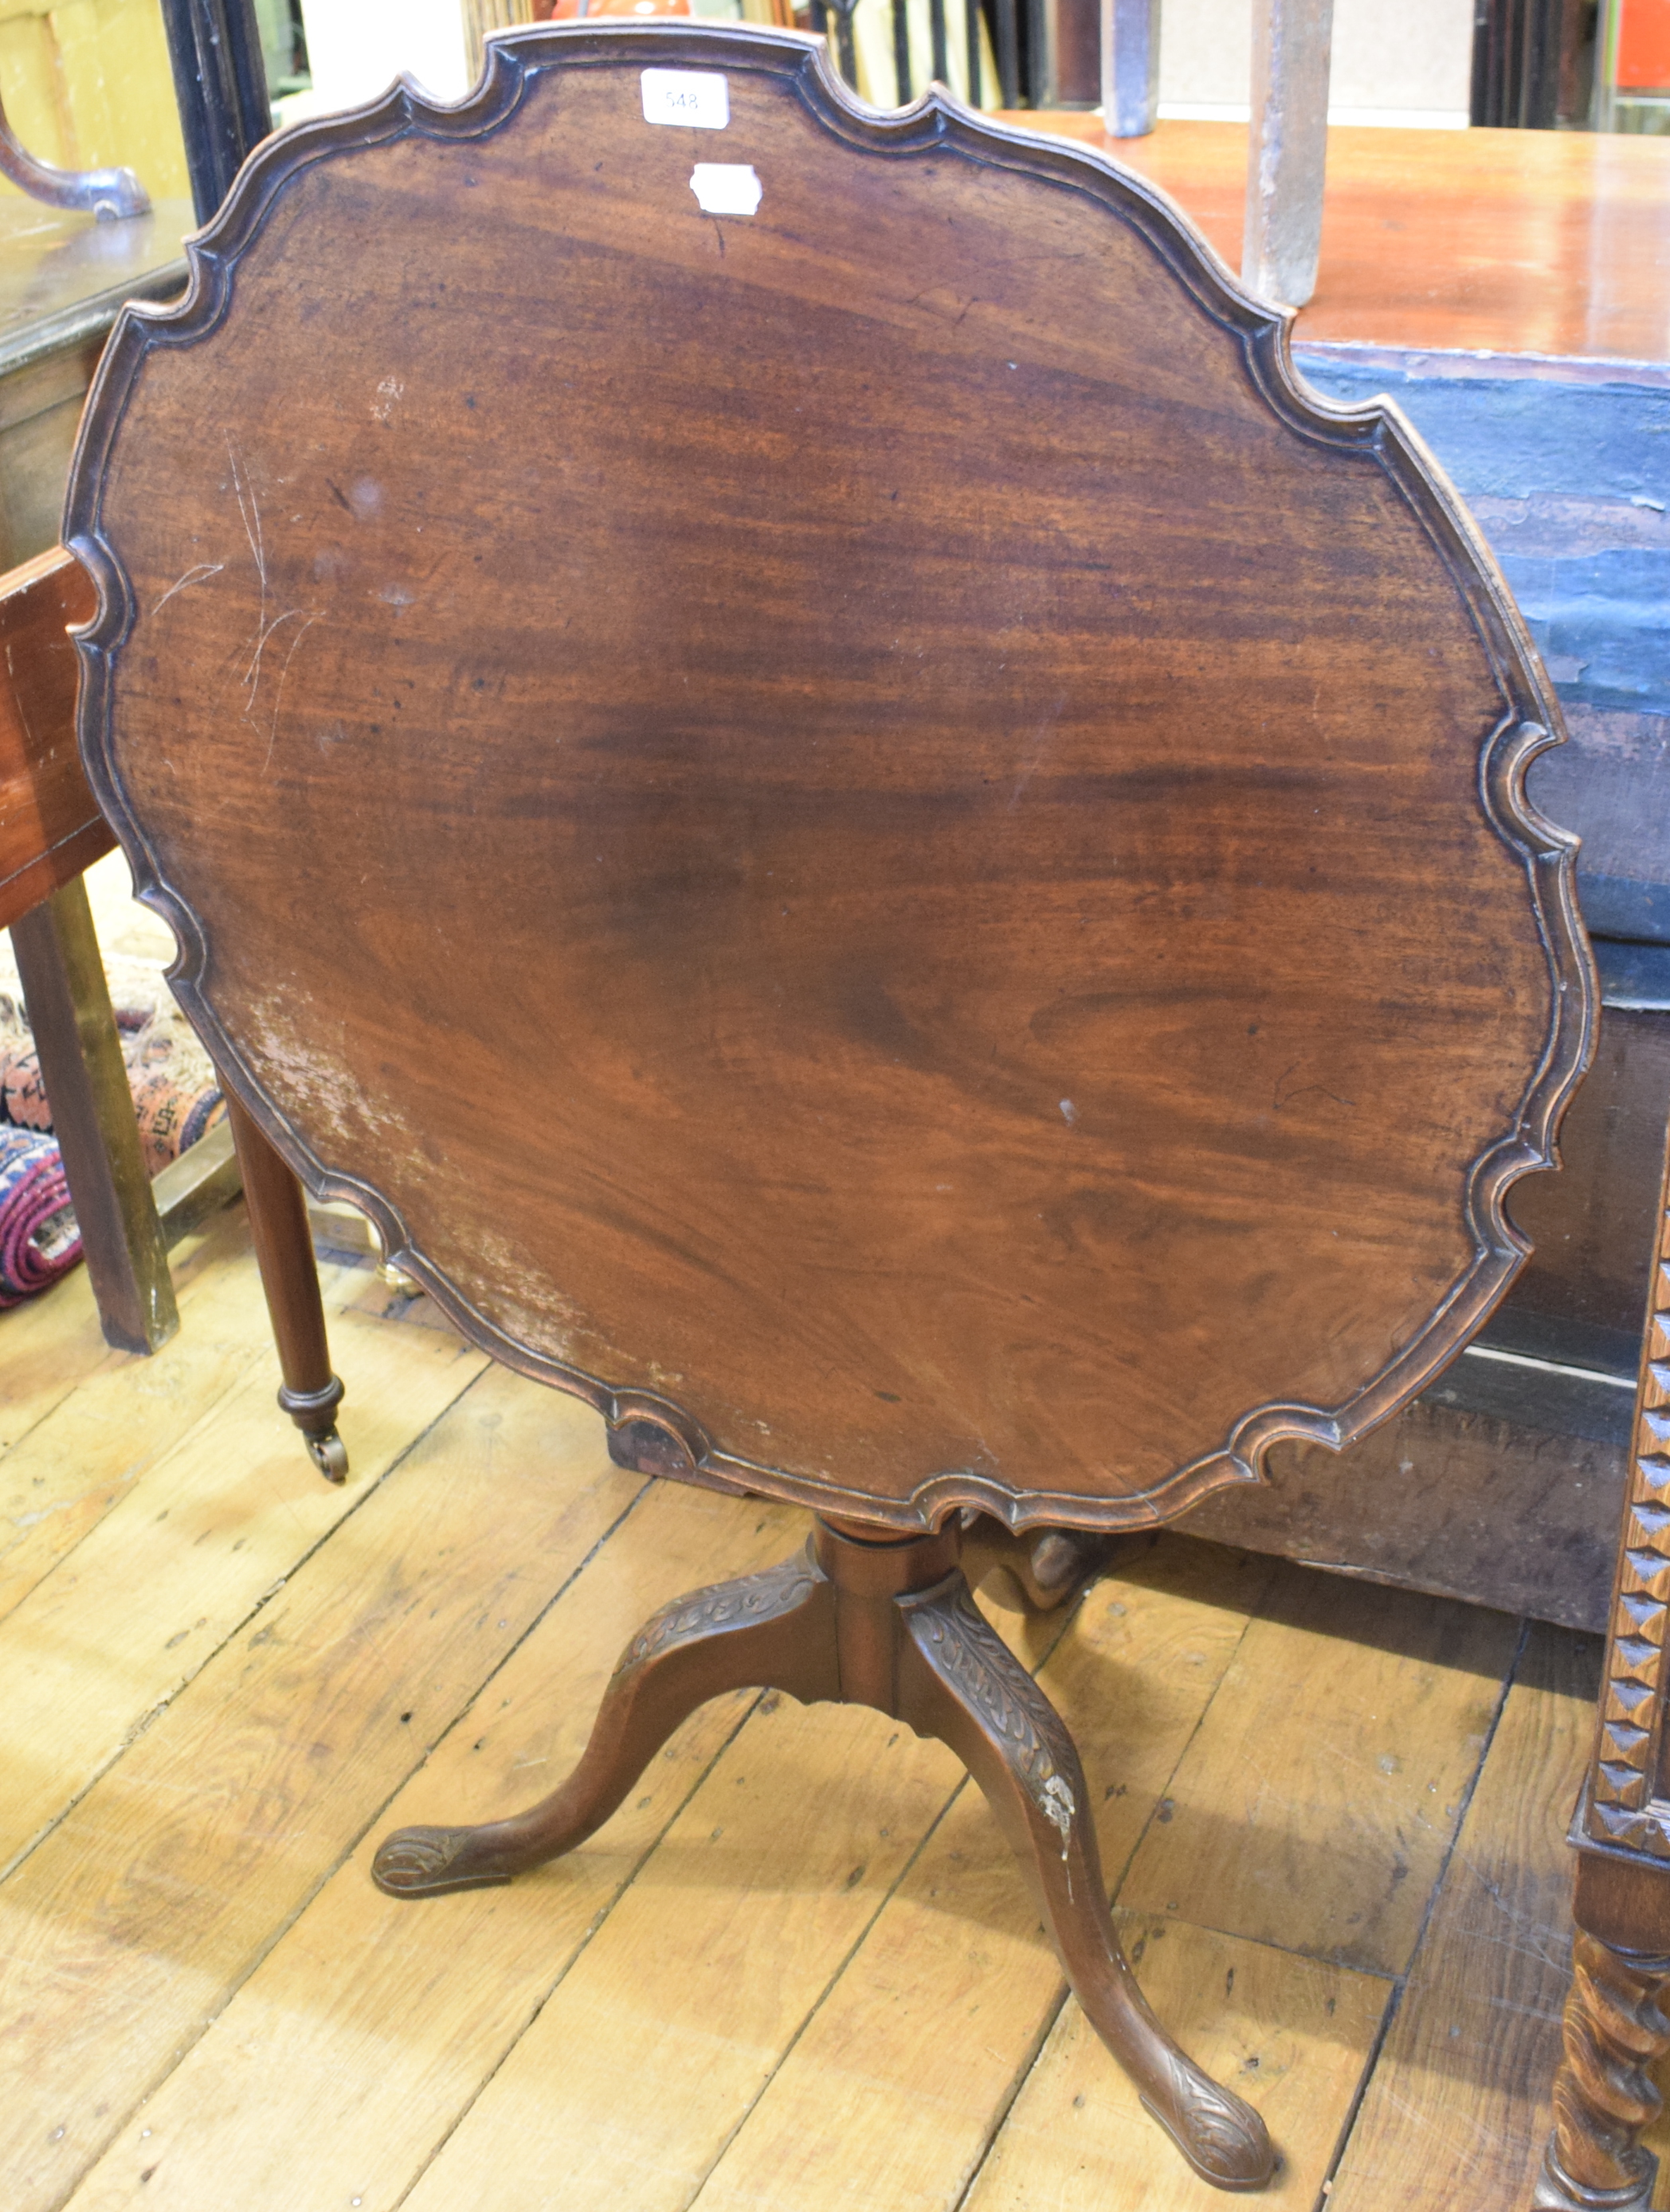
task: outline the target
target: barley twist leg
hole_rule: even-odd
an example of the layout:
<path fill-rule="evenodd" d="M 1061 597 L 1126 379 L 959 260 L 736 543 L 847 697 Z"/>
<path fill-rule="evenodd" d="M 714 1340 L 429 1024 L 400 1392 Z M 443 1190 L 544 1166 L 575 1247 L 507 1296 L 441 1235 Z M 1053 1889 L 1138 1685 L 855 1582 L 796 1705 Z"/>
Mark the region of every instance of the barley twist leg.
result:
<path fill-rule="evenodd" d="M 1563 2055 L 1553 2086 L 1554 2123 L 1534 2203 L 1539 2212 L 1649 2212 L 1657 2161 L 1637 2139 L 1658 2114 L 1662 2100 L 1647 2070 L 1651 2062 L 1670 2051 L 1670 2024 L 1658 2002 L 1670 1979 L 1670 1958 L 1623 1953 L 1580 1929 L 1575 1941 L 1573 1980 L 1563 2017 Z"/>

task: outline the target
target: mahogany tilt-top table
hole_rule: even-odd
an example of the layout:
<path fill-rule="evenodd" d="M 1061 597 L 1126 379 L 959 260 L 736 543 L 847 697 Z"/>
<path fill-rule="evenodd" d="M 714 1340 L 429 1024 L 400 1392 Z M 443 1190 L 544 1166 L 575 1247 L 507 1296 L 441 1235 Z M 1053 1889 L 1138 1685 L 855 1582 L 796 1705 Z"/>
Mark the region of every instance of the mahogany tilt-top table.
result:
<path fill-rule="evenodd" d="M 339 1450 L 315 1293 L 282 1255 L 298 1188 L 353 1200 L 473 1343 L 596 1407 L 623 1461 L 654 1473 L 803 1504 L 819 1517 L 806 1555 L 667 1607 L 628 1647 L 576 1774 L 520 1819 L 391 1837 L 375 1877 L 410 1898 L 509 1878 L 591 1833 L 697 1704 L 747 1684 L 875 1705 L 957 1750 L 1011 1836 L 1080 2001 L 1195 2169 L 1224 2188 L 1259 2187 L 1275 2156 L 1259 2115 L 1198 2071 L 1147 2008 L 1115 1939 L 1080 1761 L 1059 1718 L 973 1604 L 959 1557 L 966 1517 L 1100 1534 L 1158 1524 L 1218 1486 L 1252 1482 L 1277 1438 L 1344 1444 L 1399 1408 L 1466 1343 L 1525 1258 L 1506 1206 L 1515 1180 L 1542 1167 L 1589 1048 L 1595 1000 L 1564 836 L 1527 806 L 1523 774 L 1559 718 L 1483 541 L 1395 409 L 1321 404 L 1292 375 L 1285 316 L 1248 298 L 1162 196 L 1096 155 L 974 117 L 939 92 L 891 118 L 856 106 L 812 42 L 789 33 L 660 24 L 541 29 L 496 40 L 475 94 L 439 109 L 411 90 L 267 142 L 198 242 L 182 304 L 124 314 L 82 427 L 65 532 L 101 594 L 83 652 L 82 746 L 97 795 L 182 950 L 175 985 L 232 1092 L 293 1410 L 329 1471 Z"/>

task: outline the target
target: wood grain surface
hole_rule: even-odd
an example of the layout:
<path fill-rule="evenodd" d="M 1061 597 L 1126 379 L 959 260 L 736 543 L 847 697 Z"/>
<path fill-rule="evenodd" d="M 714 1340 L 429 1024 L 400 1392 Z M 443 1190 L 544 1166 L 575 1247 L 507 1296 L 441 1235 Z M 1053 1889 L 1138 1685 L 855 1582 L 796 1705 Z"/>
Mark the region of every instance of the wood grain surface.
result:
<path fill-rule="evenodd" d="M 477 1355 L 422 1332 L 392 1340 L 344 1316 L 336 1320 L 340 1340 L 359 1352 L 367 1392 L 356 1482 L 348 1488 L 288 1496 L 276 1473 L 290 1434 L 273 1415 L 270 1375 L 254 1361 L 171 1454 L 169 1505 L 161 1513 L 140 1503 L 131 1486 L 83 1536 L 70 1561 L 42 1578 L 15 1607 L 15 1638 L 0 1667 L 0 1740 L 9 1779 L 0 1818 L 0 1866 L 16 1864 L 67 1811 L 58 1780 L 66 1753 L 94 1772 L 110 1761 L 160 1703 L 172 1698 L 250 1610 L 386 1473 L 414 1410 L 432 1420 L 483 1368 Z M 101 1561 L 116 1562 L 148 1601 L 126 1609 L 119 1625 L 107 1620 Z"/>
<path fill-rule="evenodd" d="M 3 1454 L 0 1472 L 0 1620 L 19 1603 L 129 1494 L 132 1484 L 161 1458 L 176 1452 L 182 1431 L 208 1419 L 252 1369 L 265 1382 L 271 1374 L 271 1350 L 258 1336 L 266 1310 L 258 1282 L 228 1276 L 219 1261 L 245 1241 L 242 1221 L 216 1220 L 197 1249 L 174 1255 L 182 1329 L 148 1362 L 143 1382 L 137 1385 L 130 1357 L 112 1352 L 88 1375 L 66 1368 L 61 1397 Z M 333 1310 L 339 1297 L 363 1288 L 356 1273 L 328 1267 L 323 1286 Z M 113 1426 L 122 1437 L 123 1455 L 113 1468 L 107 1457 Z"/>
<path fill-rule="evenodd" d="M 1557 720 L 1487 558 L 1393 415 L 1312 410 L 1288 378 L 1282 319 L 1234 292 L 1146 190 L 1074 151 L 930 107 L 901 122 L 860 116 L 789 34 L 578 27 L 512 40 L 472 107 L 423 112 L 400 94 L 361 118 L 283 134 L 245 173 L 177 316 L 127 315 L 83 432 L 69 535 L 101 582 L 84 726 L 93 780 L 186 947 L 181 990 L 238 1088 L 314 1187 L 366 1199 L 412 1270 L 485 1346 L 625 1417 L 649 1411 L 708 1477 L 906 1524 L 981 1501 L 1009 1516 L 1130 1526 L 1252 1472 L 1275 1436 L 1348 1436 L 1403 1401 L 1474 1328 L 1519 1262 L 1501 1191 L 1539 1161 L 1586 1048 L 1591 1007 L 1561 842 L 1523 814 L 1518 772 Z M 646 125 L 643 62 L 703 62 L 728 74 L 726 133 Z M 724 156 L 764 180 L 756 218 L 703 215 L 691 164 Z"/>
<path fill-rule="evenodd" d="M 1179 1917 L 1386 1976 L 1406 1971 L 1423 1925 L 1425 1904 L 1451 1847 L 1518 1640 L 1518 1625 L 1508 1616 L 1402 1592 L 1378 1607 L 1374 1642 L 1352 1650 L 1350 1668 L 1335 1678 L 1330 1662 L 1361 1613 L 1363 1593 L 1349 1583 L 1283 1568 L 1274 1576 L 1210 1714 L 1178 1766 L 1161 1819 L 1148 1831 L 1119 1895 L 1126 1907 Z M 1272 1765 L 1280 1761 L 1284 1792 L 1305 1808 L 1295 1819 L 1256 1833 Z"/>
<path fill-rule="evenodd" d="M 1258 2107 L 1283 2148 L 1283 2163 L 1269 2188 L 1252 2201 L 1273 2212 L 1311 2212 L 1322 2201 L 1327 2173 L 1390 1999 L 1386 1981 L 1176 1920 L 1121 1911 L 1118 1927 L 1151 1999 L 1179 2023 L 1215 2072 Z M 1210 2212 L 1224 2200 L 1178 2161 L 1143 2117 L 1136 2095 L 1104 2065 L 1082 2013 L 1065 2007 L 1003 2124 L 966 2200 L 966 2212 Z"/>
<path fill-rule="evenodd" d="M 482 1364 L 429 1333 L 368 1325 L 407 1383 L 390 1393 L 390 1426 L 402 1425 L 398 1480 L 373 1486 L 358 1510 L 344 1515 L 344 1492 L 293 1483 L 294 1435 L 266 1401 L 276 1446 L 263 1482 L 271 1516 L 301 1538 L 286 1565 L 298 1570 L 252 1598 L 210 1661 L 167 1705 L 173 1726 L 144 1730 L 82 1771 L 82 1790 L 0 1890 L 9 2000 L 0 2055 L 19 2087 L 0 2122 L 0 2164 L 15 2212 L 46 2212 L 228 1999 L 432 1743 L 542 1611 L 551 1595 L 608 1531 L 642 1486 L 609 1464 L 582 1408 L 524 1391 L 513 1422 L 500 1375 L 473 1405 L 467 1389 Z M 70 1771 L 67 1727 L 37 1741 L 30 1779 L 38 1799 Z M 448 1350 L 454 1362 L 449 1417 L 411 1389 Z M 111 1565 L 76 1554 L 82 1604 L 102 1590 L 108 1644 Z M 162 1640 L 145 1606 L 125 1607 L 124 1644 Z M 5 1626 L 14 1664 L 35 1650 L 21 1607 Z M 109 1698 L 109 1668 L 88 1660 L 81 1702 Z M 238 1485 L 227 1483 L 217 1503 L 220 1527 L 250 1514 Z M 344 1525 L 321 1552 L 304 1521 L 320 1515 Z M 114 1881 L 98 1840 L 119 1832 L 126 1840 Z M 360 1441 L 350 1502 L 373 1470 Z M 516 1563 L 539 1558 L 539 1578 Z"/>
<path fill-rule="evenodd" d="M 1444 1887 L 1334 2180 L 1331 2212 L 1363 2212 L 1395 2203 L 1401 2212 L 1443 2212 L 1465 2203 L 1472 2212 L 1516 2212 L 1528 2203 L 1540 2163 L 1569 1967 L 1573 1856 L 1564 1838 L 1593 1737 L 1598 1652 L 1593 1639 L 1538 1626 L 1506 1704 Z"/>
<path fill-rule="evenodd" d="M 1317 291 L 1295 325 L 1301 340 L 1662 362 L 1670 360 L 1670 146 L 1663 138 L 1580 131 L 1502 130 L 1417 131 L 1346 126 L 1330 130 Z M 1231 268 L 1240 268 L 1246 191 L 1246 126 L 1230 123 L 1167 120 L 1143 139 L 1110 139 L 1093 115 L 1056 112 L 1027 115 L 1030 126 L 1070 137 L 1138 171 L 1177 199 Z"/>
<path fill-rule="evenodd" d="M 458 1727 L 379 1815 L 376 1829 L 307 1904 L 287 1944 L 267 1958 L 75 2192 L 76 2212 L 161 2204 L 175 2211 L 216 2195 L 278 2212 L 350 2199 L 369 2175 L 414 2177 L 515 2045 L 750 1710 L 749 1695 L 714 1701 L 680 1731 L 619 1815 L 551 1876 L 503 1890 L 462 1893 L 423 1917 L 372 1887 L 368 1868 L 375 1839 L 389 1825 L 468 1806 L 485 1814 L 516 1809 L 579 1754 L 611 1666 L 650 1607 L 724 1574 L 774 1563 L 793 1543 L 798 1517 L 774 1506 L 742 1520 L 733 1504 L 689 1488 L 650 1486 L 596 1559 L 585 1564 Z M 594 1423 L 569 1411 L 576 1448 L 552 1460 L 554 1425 L 527 1385 L 498 1376 L 471 1394 L 476 1437 L 497 1453 L 544 1444 L 546 1486 L 559 1493 L 600 1455 Z M 413 2033 L 412 2063 L 387 2067 L 388 2027 L 398 2019 Z M 631 1495 L 629 1478 L 613 1478 L 616 1499 Z M 305 2140 L 314 2148 L 298 2166 L 294 2146 Z"/>

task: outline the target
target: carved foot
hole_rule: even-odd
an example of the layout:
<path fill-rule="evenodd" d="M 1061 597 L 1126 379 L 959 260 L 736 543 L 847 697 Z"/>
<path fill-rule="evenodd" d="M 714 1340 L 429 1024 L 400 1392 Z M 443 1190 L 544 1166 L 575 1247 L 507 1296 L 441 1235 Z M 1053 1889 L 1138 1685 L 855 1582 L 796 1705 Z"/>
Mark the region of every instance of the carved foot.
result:
<path fill-rule="evenodd" d="M 956 1752 L 977 1779 L 1039 1891 L 1046 1926 L 1084 2012 L 1139 2090 L 1143 2101 L 1203 2179 L 1223 2190 L 1257 2190 L 1271 2179 L 1277 2159 L 1263 2120 L 1248 2105 L 1205 2076 L 1172 2039 L 1147 2005 L 1123 1953 L 1112 1922 L 1082 1768 L 1070 1735 L 1046 1698 L 979 1613 L 960 1573 L 928 1593 L 899 1599 L 908 1647 L 900 1662 L 900 1714 L 921 1734 L 937 1736 Z"/>
<path fill-rule="evenodd" d="M 1637 2138 L 1661 2110 L 1661 2098 L 1646 2069 L 1670 2050 L 1670 2025 L 1657 2000 L 1670 1983 L 1670 1957 L 1643 1956 L 1618 1951 L 1580 1928 L 1575 1939 L 1573 1981 L 1563 2018 L 1563 2054 L 1553 2086 L 1554 2123 L 1533 2203 L 1539 2212 L 1649 2212 L 1657 2161 Z"/>
<path fill-rule="evenodd" d="M 417 1898 L 503 1882 L 576 1846 L 615 1811 L 658 1750 L 689 1715 L 713 1698 L 745 1686 L 777 1687 L 806 1701 L 838 1697 L 834 1615 L 829 1583 L 808 1558 L 800 1557 L 771 1570 L 699 1591 L 661 1609 L 631 1641 L 611 1679 L 582 1758 L 567 1781 L 541 1803 L 512 1818 L 471 1827 L 413 1827 L 394 1832 L 380 1846 L 371 1870 L 377 1885 L 391 1896 Z"/>
<path fill-rule="evenodd" d="M 509 1883 L 514 1870 L 500 1863 L 490 1840 L 490 1824 L 474 1827 L 413 1826 L 393 1832 L 379 1848 L 373 1864 L 374 1880 L 387 1894 L 404 1897 L 433 1896 L 460 1889 Z"/>
<path fill-rule="evenodd" d="M 961 1564 L 971 1589 L 982 1589 L 1007 1611 L 1045 1613 L 1060 1608 L 1104 1570 L 1118 1539 L 1077 1530 L 1051 1528 L 1013 1534 L 994 1517 L 969 1511 L 963 1516 L 960 1540 Z"/>

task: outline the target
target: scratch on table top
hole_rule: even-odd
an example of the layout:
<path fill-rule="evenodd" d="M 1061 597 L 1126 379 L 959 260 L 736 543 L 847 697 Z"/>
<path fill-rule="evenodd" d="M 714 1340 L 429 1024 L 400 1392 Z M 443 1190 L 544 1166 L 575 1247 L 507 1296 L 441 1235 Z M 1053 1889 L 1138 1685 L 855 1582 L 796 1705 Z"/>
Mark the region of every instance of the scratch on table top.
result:
<path fill-rule="evenodd" d="M 192 584 L 222 571 L 225 562 L 199 562 L 189 568 L 158 599 L 151 611 L 153 617 L 177 593 L 187 588 Z"/>

